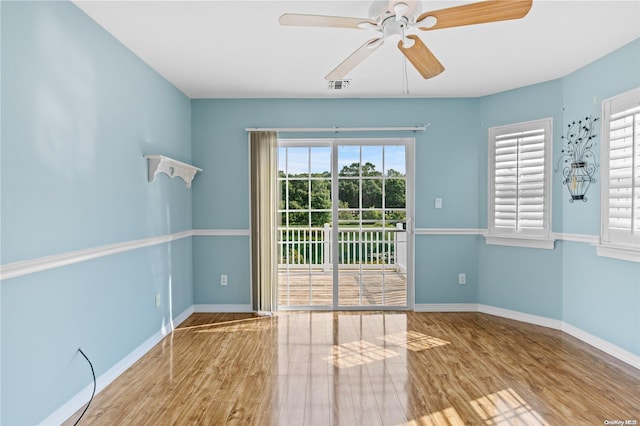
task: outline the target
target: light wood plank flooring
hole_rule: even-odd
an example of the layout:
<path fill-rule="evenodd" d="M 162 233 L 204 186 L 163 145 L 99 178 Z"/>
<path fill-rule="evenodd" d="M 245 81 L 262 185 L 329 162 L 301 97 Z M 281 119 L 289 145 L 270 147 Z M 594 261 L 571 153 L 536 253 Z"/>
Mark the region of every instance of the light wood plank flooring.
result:
<path fill-rule="evenodd" d="M 476 313 L 350 312 L 294 312 L 259 318 L 249 314 L 194 314 L 96 397 L 80 424 L 95 425 L 477 425 L 601 425 L 607 420 L 640 420 L 640 372 L 559 331 Z M 72 425 L 80 411 L 65 424 Z"/>

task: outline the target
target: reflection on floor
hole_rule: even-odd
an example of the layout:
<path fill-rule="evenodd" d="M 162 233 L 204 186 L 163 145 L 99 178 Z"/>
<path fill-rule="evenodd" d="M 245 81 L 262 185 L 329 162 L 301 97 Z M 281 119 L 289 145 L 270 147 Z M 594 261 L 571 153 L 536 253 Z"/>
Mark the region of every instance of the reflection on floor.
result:
<path fill-rule="evenodd" d="M 353 312 L 297 312 L 268 317 L 255 317 L 250 314 L 195 314 L 98 395 L 82 420 L 84 424 L 99 425 L 302 425 L 595 425 L 611 419 L 638 419 L 640 372 L 560 332 L 478 313 Z M 73 424 L 79 413 L 66 423 Z"/>
<path fill-rule="evenodd" d="M 445 345 L 451 343 L 446 341 L 411 330 L 412 331 L 403 332 L 395 334 L 390 334 L 379 338 L 383 340 L 388 344 L 401 346 L 409 350 L 416 352 L 433 348 L 439 346 Z"/>
<path fill-rule="evenodd" d="M 398 356 L 398 353 L 365 341 L 361 341 L 351 342 L 333 346 L 332 355 L 326 358 L 331 363 L 340 368 L 348 368 L 372 362 L 379 361 Z"/>

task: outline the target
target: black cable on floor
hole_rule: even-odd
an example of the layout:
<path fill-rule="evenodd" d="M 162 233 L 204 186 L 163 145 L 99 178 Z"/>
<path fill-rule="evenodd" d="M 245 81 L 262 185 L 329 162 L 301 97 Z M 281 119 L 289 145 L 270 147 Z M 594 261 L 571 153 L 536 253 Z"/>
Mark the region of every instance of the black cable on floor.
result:
<path fill-rule="evenodd" d="M 88 409 L 95 395 L 96 389 L 96 380 L 94 368 L 91 362 L 85 353 L 83 352 L 81 348 L 78 348 L 78 350 L 87 361 L 89 363 L 91 370 L 93 378 L 93 391 L 91 397 L 84 410 L 80 416 L 76 421 L 73 426 L 76 426 L 82 418 Z"/>

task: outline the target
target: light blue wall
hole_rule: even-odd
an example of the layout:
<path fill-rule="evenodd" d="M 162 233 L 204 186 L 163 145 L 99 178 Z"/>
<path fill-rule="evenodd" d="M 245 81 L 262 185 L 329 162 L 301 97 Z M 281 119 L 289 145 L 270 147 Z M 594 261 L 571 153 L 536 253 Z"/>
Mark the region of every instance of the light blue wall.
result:
<path fill-rule="evenodd" d="M 600 100 L 640 85 L 640 41 L 636 41 L 564 78 L 478 99 L 302 99 L 188 100 L 69 2 L 0 2 L 2 57 L 0 260 L 2 264 L 191 229 L 249 229 L 247 127 L 351 127 L 431 124 L 426 132 L 416 133 L 416 227 L 421 228 L 480 228 L 487 227 L 487 127 L 548 117 L 554 118 L 554 158 L 558 157 L 562 127 L 576 116 L 599 113 Z M 91 382 L 87 366 L 76 351 L 81 346 L 92 359 L 99 376 L 187 308 L 195 304 L 249 304 L 249 242 L 246 236 L 205 237 L 201 236 L 122 253 L 1 282 L 1 424 L 36 424 Z M 480 303 L 560 320 L 640 355 L 640 264 L 597 257 L 592 246 L 580 243 L 558 242 L 554 251 L 487 246 L 479 236 L 416 236 L 416 303 Z M 569 204 L 559 174 L 553 174 L 553 231 L 599 235 L 599 185 L 591 189 L 589 202 Z M 154 183 L 146 183 L 146 164 L 141 155 L 149 153 L 165 154 L 204 168 L 188 191 L 182 181 L 159 176 Z M 457 285 L 457 273 L 466 272 L 468 285 Z M 230 285 L 221 288 L 218 275 L 227 273 Z M 443 210 L 433 209 L 433 198 L 443 198 Z M 156 292 L 164 301 L 158 310 L 154 304 Z M 364 137 L 372 134 L 337 134 L 341 137 Z M 407 136 L 398 132 L 374 136 Z"/>
<path fill-rule="evenodd" d="M 601 109 L 602 101 L 640 86 L 640 39 L 576 71 L 563 79 L 563 133 L 571 121 L 582 119 L 590 115 L 601 118 Z M 586 234 L 600 234 L 600 201 L 601 181 L 598 177 L 595 183 L 589 188 L 587 193 L 588 201 L 570 203 L 567 189 L 563 191 L 562 201 L 564 213 L 563 218 L 563 232 Z M 599 125 L 597 144 L 594 148 L 594 152 L 599 159 L 601 142 Z"/>
<path fill-rule="evenodd" d="M 481 245 L 479 252 L 479 274 L 478 303 L 490 305 L 560 320 L 636 354 L 640 354 L 640 264 L 598 257 L 593 246 L 583 243 L 557 242 L 553 251 Z M 486 97 L 480 100 L 480 116 L 484 127 L 536 119 L 551 116 L 554 120 L 554 166 L 563 143 L 561 137 L 568 123 L 592 115 L 600 117 L 602 100 L 640 86 L 640 39 L 635 41 L 561 79 Z M 589 189 L 587 202 L 570 203 L 567 189 L 561 185 L 562 177 L 560 171 L 552 174 L 553 218 L 553 232 L 600 237 L 600 180 Z M 486 177 L 480 184 L 482 211 L 481 225 L 486 227 Z M 481 163 L 486 165 L 486 150 L 482 154 Z M 599 158 L 599 137 L 596 152 Z"/>
<path fill-rule="evenodd" d="M 194 228 L 249 228 L 248 207 L 248 143 L 246 127 L 365 127 L 431 125 L 426 132 L 367 134 L 342 133 L 336 137 L 386 137 L 407 136 L 416 137 L 416 227 L 463 227 L 478 228 L 477 208 L 478 194 L 468 188 L 476 183 L 478 173 L 477 154 L 479 148 L 476 140 L 477 118 L 476 100 L 468 99 L 342 99 L 334 100 L 256 99 L 250 100 L 226 99 L 192 100 L 193 159 L 205 171 L 194 183 L 193 218 Z M 437 195 L 444 199 L 444 209 L 436 211 L 433 207 L 433 199 Z M 455 170 L 445 165 L 441 158 L 455 158 L 458 164 Z M 325 134 L 306 136 L 335 137 Z"/>
<path fill-rule="evenodd" d="M 190 100 L 142 62 L 70 2 L 1 2 L 2 119 L 1 142 L 1 264 L 192 229 L 191 193 L 181 181 L 159 176 L 154 183 L 147 183 L 147 166 L 142 154 L 165 154 L 187 162 L 191 156 Z M 37 424 L 91 382 L 90 370 L 76 350 L 82 346 L 100 375 L 193 304 L 192 265 L 192 242 L 190 238 L 1 281 L 1 425 Z M 161 294 L 161 307 L 155 308 L 155 293 Z"/>
<path fill-rule="evenodd" d="M 584 244 L 566 243 L 562 245 L 563 318 L 566 322 L 634 353 L 640 354 L 640 264 L 598 257 L 593 247 Z M 640 86 L 640 40 L 635 41 L 581 69 L 563 79 L 564 127 L 572 121 L 591 115 L 601 118 L 601 101 Z M 597 182 L 588 189 L 588 202 L 570 202 L 567 190 L 562 191 L 563 215 L 563 232 L 598 236 L 600 232 L 601 198 L 601 166 L 598 171 Z M 593 152 L 600 158 L 601 136 Z"/>
<path fill-rule="evenodd" d="M 478 246 L 482 243 L 478 236 L 435 236 L 417 235 L 415 247 L 416 254 L 415 271 L 415 300 L 417 304 L 441 304 L 464 303 L 476 303 L 479 277 L 478 272 Z M 458 282 L 458 273 L 466 273 L 466 284 L 461 286 Z"/>
<path fill-rule="evenodd" d="M 236 304 L 251 305 L 250 272 L 250 248 L 248 236 L 224 236 L 222 237 L 194 237 L 193 244 L 193 267 L 197 277 L 194 281 L 194 300 L 196 304 L 209 304 L 232 305 Z M 227 286 L 220 286 L 220 278 L 222 274 L 229 276 Z"/>
<path fill-rule="evenodd" d="M 3 220 L 12 224 L 2 232 L 3 262 L 10 262 L 191 228 L 191 193 L 182 185 L 148 185 L 146 181 L 146 162 L 141 155 L 160 153 L 190 161 L 190 101 L 96 24 L 72 4 L 53 2 L 3 2 L 2 42 L 3 154 L 2 172 Z"/>
<path fill-rule="evenodd" d="M 587 244 L 564 242 L 562 246 L 563 256 L 563 292 L 562 296 L 563 308 L 563 320 L 567 323 L 640 356 L 640 263 L 630 262 L 596 256 L 594 247 Z"/>
<path fill-rule="evenodd" d="M 486 245 L 483 241 L 479 248 L 479 276 L 478 303 L 558 319 L 562 319 L 562 252 L 558 249 L 551 251 Z M 480 129 L 478 133 L 478 140 L 482 148 L 480 159 L 482 170 L 479 191 L 482 202 L 481 219 L 482 227 L 487 227 L 488 149 L 488 129 L 492 127 L 547 118 L 553 118 L 553 148 L 556 153 L 562 120 L 562 80 L 554 80 L 485 97 L 480 99 Z M 552 174 L 552 222 L 554 231 L 559 231 L 562 223 L 562 214 L 560 198 L 560 185 L 557 174 Z"/>
<path fill-rule="evenodd" d="M 478 303 L 559 320 L 562 320 L 562 252 L 557 246 L 555 250 L 547 250 L 488 245 L 483 242 L 480 246 L 478 263 L 480 280 L 478 291 Z"/>
<path fill-rule="evenodd" d="M 325 100 L 265 99 L 243 100 L 192 100 L 193 159 L 205 172 L 194 182 L 193 219 L 194 228 L 212 229 L 249 228 L 248 207 L 248 141 L 245 127 L 363 127 L 431 125 L 426 132 L 410 133 L 355 134 L 351 133 L 334 135 L 338 137 L 386 137 L 409 136 L 416 138 L 415 156 L 416 184 L 415 188 L 416 226 L 420 228 L 479 228 L 477 181 L 480 166 L 477 160 L 481 148 L 477 139 L 477 99 L 341 99 Z M 441 238 L 429 236 L 417 236 L 416 257 L 422 268 L 416 280 L 416 303 L 440 303 L 451 298 L 463 302 L 473 302 L 476 296 L 477 276 L 476 257 L 477 237 L 451 239 L 448 251 L 438 250 Z M 245 237 L 224 237 L 225 243 L 212 242 L 221 237 L 198 237 L 194 243 L 194 299 L 196 304 L 249 304 L 249 283 L 237 282 L 243 292 L 232 286 L 223 287 L 218 284 L 221 272 L 248 280 L 249 248 Z M 467 272 L 469 280 L 467 287 L 457 285 L 458 272 Z M 443 209 L 433 209 L 434 197 L 443 197 Z M 301 137 L 335 137 L 331 134 L 311 135 L 305 134 Z M 230 246 L 232 238 L 241 240 Z M 429 253 L 438 253 L 435 259 Z"/>
<path fill-rule="evenodd" d="M 176 242 L 109 256 L 64 267 L 2 281 L 2 425 L 35 425 L 92 382 L 91 373 L 88 364 L 77 351 L 80 346 L 92 361 L 98 377 L 163 327 L 168 325 L 173 316 L 179 314 L 192 305 L 191 272 L 183 267 L 191 264 L 191 240 L 185 239 Z M 156 293 L 160 293 L 163 303 L 161 309 L 156 309 L 154 299 Z"/>
<path fill-rule="evenodd" d="M 481 149 L 479 158 L 481 170 L 479 193 L 481 206 L 480 213 L 480 222 L 482 227 L 488 227 L 487 219 L 488 209 L 487 201 L 488 175 L 487 169 L 488 165 L 488 129 L 492 127 L 548 118 L 553 118 L 553 149 L 554 155 L 560 152 L 560 140 L 562 124 L 562 80 L 554 80 L 547 82 L 525 87 L 484 97 L 479 99 L 480 119 L 478 139 Z M 554 207 L 552 214 L 552 230 L 560 233 L 562 222 L 562 210 L 557 208 L 561 205 L 561 184 L 557 178 L 557 174 L 552 174 L 552 203 Z"/>

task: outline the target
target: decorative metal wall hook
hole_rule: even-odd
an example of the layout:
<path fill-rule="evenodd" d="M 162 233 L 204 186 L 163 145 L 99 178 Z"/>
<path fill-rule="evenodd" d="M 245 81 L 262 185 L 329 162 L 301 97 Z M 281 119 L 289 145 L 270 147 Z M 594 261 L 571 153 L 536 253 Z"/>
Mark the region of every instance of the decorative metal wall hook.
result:
<path fill-rule="evenodd" d="M 588 116 L 582 120 L 574 121 L 567 126 L 566 135 L 561 136 L 564 142 L 560 157 L 555 170 L 557 172 L 561 167 L 564 179 L 562 184 L 567 186 L 571 196 L 570 201 L 578 200 L 587 201 L 586 193 L 590 185 L 596 182 L 595 175 L 596 170 L 599 165 L 592 150 L 596 142 L 595 124 L 598 120 L 598 117 Z"/>

